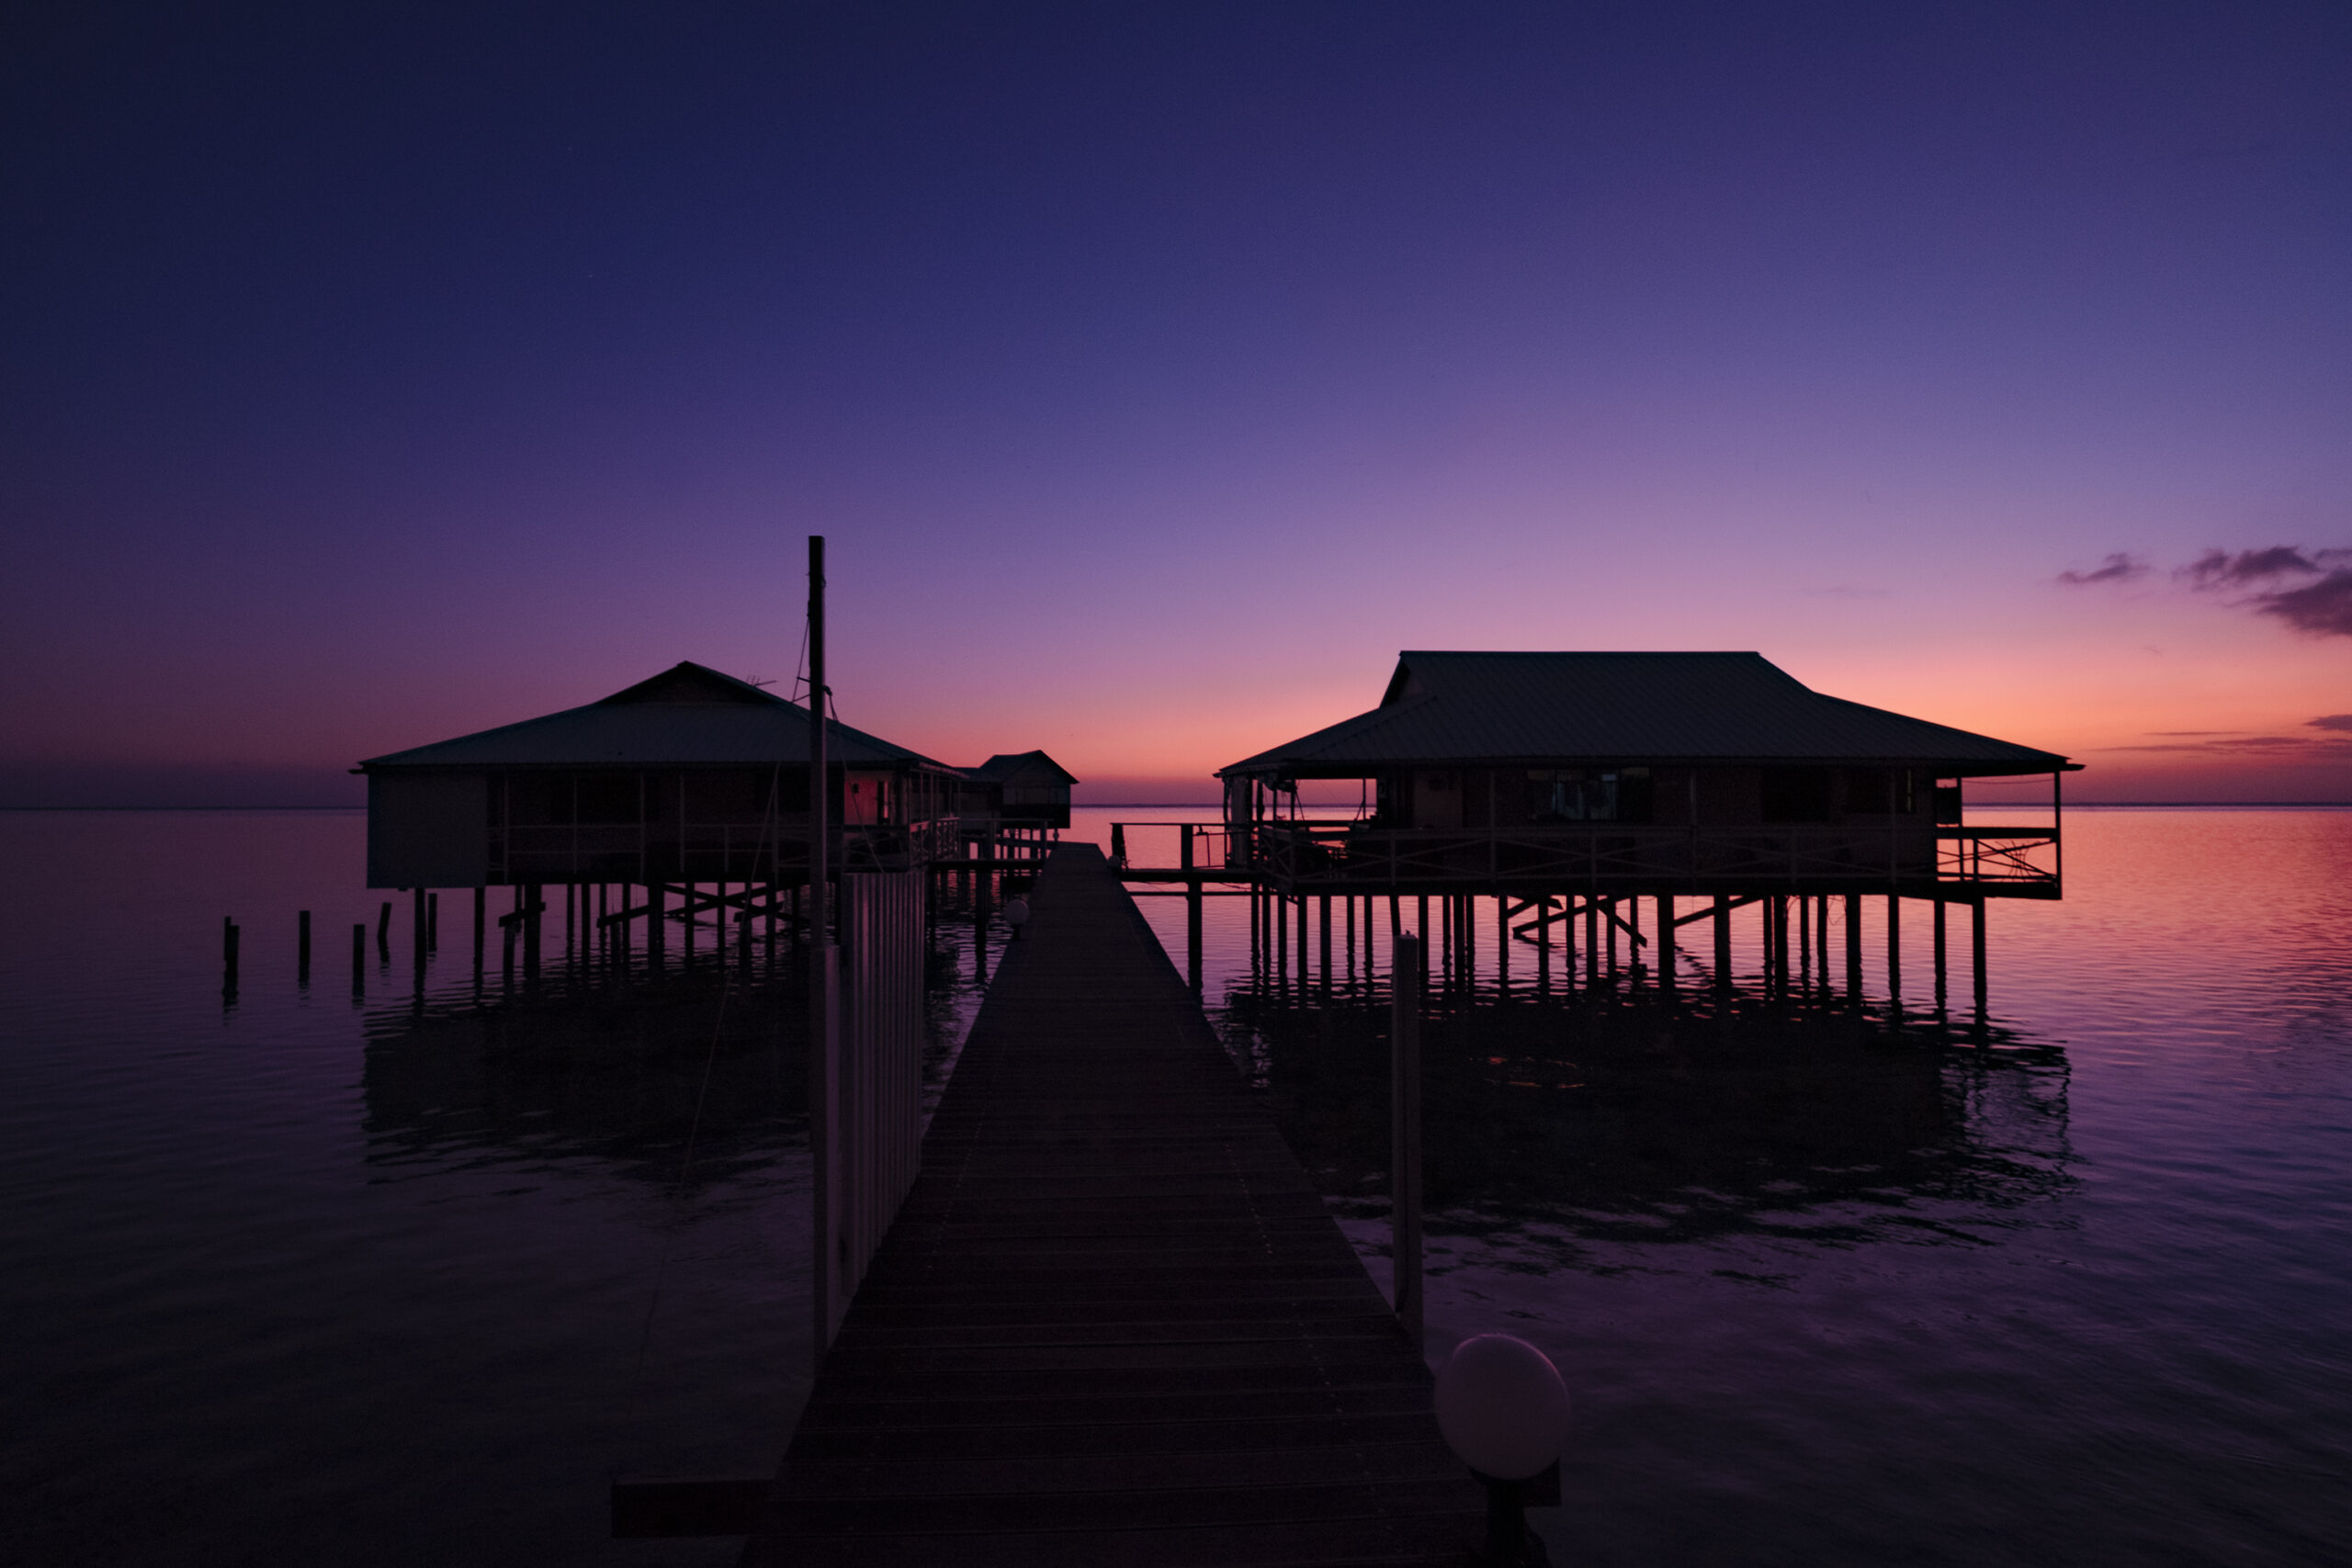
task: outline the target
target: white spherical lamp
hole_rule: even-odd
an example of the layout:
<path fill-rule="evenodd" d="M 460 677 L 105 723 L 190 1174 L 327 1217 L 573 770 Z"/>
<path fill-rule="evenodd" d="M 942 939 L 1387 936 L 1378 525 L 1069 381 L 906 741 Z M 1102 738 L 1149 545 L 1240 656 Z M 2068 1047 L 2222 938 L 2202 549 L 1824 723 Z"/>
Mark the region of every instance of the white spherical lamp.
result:
<path fill-rule="evenodd" d="M 1484 1334 L 1463 1340 L 1436 1378 L 1435 1404 L 1441 1429 L 1451 1447 L 1475 1472 L 1501 1480 L 1517 1481 L 1539 1475 L 1558 1459 L 1570 1405 L 1565 1385 L 1553 1363 L 1534 1346 L 1507 1334 Z"/>
<path fill-rule="evenodd" d="M 1532 1499 L 1529 1484 L 1556 1465 L 1570 1406 L 1565 1385 L 1553 1363 L 1537 1348 L 1509 1335 L 1485 1334 L 1463 1340 L 1436 1377 L 1436 1411 L 1442 1436 L 1487 1488 L 1488 1502 L 1486 1539 L 1479 1561 L 1498 1568 L 1534 1568 L 1548 1562 L 1541 1540 L 1527 1529 L 1523 1512 Z"/>
<path fill-rule="evenodd" d="M 1007 902 L 1004 912 L 1006 920 L 1016 939 L 1020 937 L 1031 916 L 1030 905 L 1024 897 L 1014 897 Z"/>

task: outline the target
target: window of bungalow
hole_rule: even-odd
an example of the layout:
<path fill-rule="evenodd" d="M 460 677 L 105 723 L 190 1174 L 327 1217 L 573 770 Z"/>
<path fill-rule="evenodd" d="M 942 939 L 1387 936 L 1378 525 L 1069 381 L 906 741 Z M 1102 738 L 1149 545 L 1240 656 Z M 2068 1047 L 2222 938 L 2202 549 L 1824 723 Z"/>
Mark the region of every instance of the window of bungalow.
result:
<path fill-rule="evenodd" d="M 1847 770 L 1845 814 L 1849 816 L 1914 815 L 1917 809 L 1917 775 L 1910 770 L 1878 768 L 1855 768 Z"/>
<path fill-rule="evenodd" d="M 1529 770 L 1526 774 L 1527 820 L 1535 823 L 1600 822 L 1647 823 L 1653 812 L 1653 779 L 1648 768 Z"/>
<path fill-rule="evenodd" d="M 1783 766 L 1764 768 L 1760 771 L 1761 820 L 1768 824 L 1828 823 L 1832 814 L 1832 771 L 1825 766 Z"/>

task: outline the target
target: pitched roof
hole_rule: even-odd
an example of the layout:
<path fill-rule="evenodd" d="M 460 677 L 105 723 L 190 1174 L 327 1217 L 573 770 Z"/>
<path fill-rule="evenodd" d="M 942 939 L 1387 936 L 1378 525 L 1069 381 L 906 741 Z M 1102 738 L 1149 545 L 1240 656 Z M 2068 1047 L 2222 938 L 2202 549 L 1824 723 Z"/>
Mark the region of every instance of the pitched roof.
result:
<path fill-rule="evenodd" d="M 975 767 L 962 770 L 968 777 L 984 782 L 1002 782 L 1020 773 L 1042 770 L 1049 773 L 1057 783 L 1074 784 L 1080 782 L 1040 749 L 1020 753 L 992 755 L 986 762 Z"/>
<path fill-rule="evenodd" d="M 689 660 L 583 706 L 367 760 L 361 768 L 611 767 L 808 764 L 809 710 L 740 680 Z M 828 726 L 828 751 L 831 761 L 854 766 L 911 764 L 940 767 L 920 754 L 832 720 Z"/>
<path fill-rule="evenodd" d="M 1815 693 L 1754 652 L 1445 652 L 1403 651 L 1379 707 L 1226 767 L 1219 774 L 1272 773 L 1312 777 L 1356 776 L 1377 765 L 1541 761 L 1797 762 L 1932 764 L 1949 773 L 2035 773 L 2074 767 L 2062 756 Z"/>

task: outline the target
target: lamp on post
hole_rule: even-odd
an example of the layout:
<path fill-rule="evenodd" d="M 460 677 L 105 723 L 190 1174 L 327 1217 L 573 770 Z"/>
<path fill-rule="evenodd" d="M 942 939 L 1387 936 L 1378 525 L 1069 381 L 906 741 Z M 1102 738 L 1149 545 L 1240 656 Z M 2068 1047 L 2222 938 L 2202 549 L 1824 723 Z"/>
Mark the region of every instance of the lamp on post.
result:
<path fill-rule="evenodd" d="M 1017 941 L 1022 939 L 1023 931 L 1031 917 L 1030 906 L 1025 897 L 1016 896 L 1009 900 L 1005 906 L 1004 916 L 1012 932 L 1012 940 Z"/>
<path fill-rule="evenodd" d="M 1487 1532 L 1479 1561 L 1498 1568 L 1544 1568 L 1549 1562 L 1541 1540 L 1528 1531 L 1523 1510 L 1529 1506 L 1557 1505 L 1559 1456 L 1570 1402 L 1555 1365 L 1535 1347 L 1509 1335 L 1485 1334 L 1463 1340 L 1436 1377 L 1435 1409 L 1442 1436 L 1487 1490 Z"/>

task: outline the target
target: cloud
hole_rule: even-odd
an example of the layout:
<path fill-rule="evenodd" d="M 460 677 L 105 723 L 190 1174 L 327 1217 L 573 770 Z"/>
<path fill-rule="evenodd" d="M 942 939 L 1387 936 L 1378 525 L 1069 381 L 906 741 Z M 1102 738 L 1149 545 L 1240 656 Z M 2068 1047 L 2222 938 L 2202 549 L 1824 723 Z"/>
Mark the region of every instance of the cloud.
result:
<path fill-rule="evenodd" d="M 2278 756 L 2296 761 L 2315 761 L 2352 760 L 2352 739 L 2302 735 L 2251 735 L 2220 732 L 2215 738 L 2167 740 L 2156 743 L 2096 748 L 2105 751 L 2192 753 L 2214 757 L 2255 755 Z M 2172 734 L 2194 736 L 2214 732 L 2150 732 L 2159 736 Z M 2350 719 L 2352 716 L 2335 716 Z"/>
<path fill-rule="evenodd" d="M 2314 582 L 2298 588 L 2258 595 L 2254 602 L 2258 613 L 2280 618 L 2298 630 L 2310 635 L 2352 637 L 2352 570 L 2338 568 Z"/>
<path fill-rule="evenodd" d="M 2199 559 L 2176 570 L 2175 576 L 2188 582 L 2195 591 L 2209 591 L 2248 587 L 2284 576 L 2312 574 L 2323 570 L 2315 558 L 2296 547 L 2279 546 L 2233 553 L 2220 549 L 2208 549 Z M 2321 558 L 2341 552 L 2316 552 Z"/>
<path fill-rule="evenodd" d="M 2306 722 L 2310 727 L 2335 731 L 2352 731 L 2352 714 L 2338 714 L 2316 717 Z"/>
<path fill-rule="evenodd" d="M 2105 582 L 2129 581 L 2145 576 L 2150 570 L 2145 562 L 2126 552 L 2116 552 L 2107 556 L 2100 566 L 2087 572 L 2065 570 L 2057 575 L 2056 581 L 2067 586 L 2084 586 Z"/>

